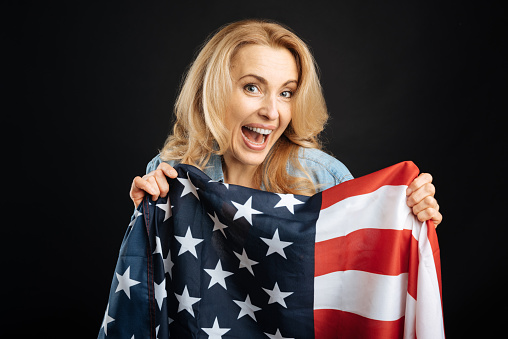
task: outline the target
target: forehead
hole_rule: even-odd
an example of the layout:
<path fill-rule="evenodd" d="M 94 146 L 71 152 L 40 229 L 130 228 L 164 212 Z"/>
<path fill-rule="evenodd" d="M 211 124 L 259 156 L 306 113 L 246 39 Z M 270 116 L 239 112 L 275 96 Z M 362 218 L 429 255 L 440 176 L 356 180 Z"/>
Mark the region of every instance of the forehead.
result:
<path fill-rule="evenodd" d="M 288 49 L 281 47 L 272 47 L 252 44 L 241 47 L 234 56 L 231 63 L 231 70 L 233 77 L 241 77 L 248 74 L 253 74 L 264 77 L 270 76 L 274 80 L 281 80 L 285 82 L 288 80 L 298 80 L 298 72 L 296 62 L 294 57 Z"/>

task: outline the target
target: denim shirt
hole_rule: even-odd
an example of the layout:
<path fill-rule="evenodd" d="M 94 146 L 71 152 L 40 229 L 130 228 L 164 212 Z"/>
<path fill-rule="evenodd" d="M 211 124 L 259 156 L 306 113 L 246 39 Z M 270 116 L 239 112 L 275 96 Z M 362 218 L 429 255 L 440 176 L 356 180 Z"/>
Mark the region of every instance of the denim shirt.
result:
<path fill-rule="evenodd" d="M 353 178 L 351 174 L 344 164 L 330 155 L 318 149 L 306 148 L 300 148 L 298 158 L 302 166 L 309 174 L 311 179 L 316 186 L 317 193 Z M 202 171 L 213 180 L 223 182 L 224 180 L 221 157 L 217 155 L 212 154 L 206 168 Z M 149 162 L 146 169 L 146 173 L 153 172 L 162 161 L 159 154 Z M 306 177 L 303 173 L 288 163 L 287 168 L 289 174 L 298 177 Z M 174 168 L 179 162 L 175 160 L 165 161 Z"/>

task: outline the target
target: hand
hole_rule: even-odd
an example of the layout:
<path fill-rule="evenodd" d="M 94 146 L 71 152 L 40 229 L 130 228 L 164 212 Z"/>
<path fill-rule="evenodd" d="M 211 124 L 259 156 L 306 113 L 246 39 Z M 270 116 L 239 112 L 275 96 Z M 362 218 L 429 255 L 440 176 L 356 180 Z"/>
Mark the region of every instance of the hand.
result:
<path fill-rule="evenodd" d="M 432 176 L 427 173 L 423 173 L 413 180 L 413 181 L 408 187 L 406 191 L 407 199 L 407 205 L 412 208 L 413 213 L 417 216 L 418 220 L 422 221 L 432 220 L 436 228 L 441 222 L 443 217 L 439 211 L 439 206 L 436 199 L 434 198 L 435 192 L 435 187 L 432 183 Z"/>
<path fill-rule="evenodd" d="M 165 197 L 169 190 L 169 185 L 166 176 L 173 178 L 177 178 L 177 171 L 167 163 L 161 162 L 157 168 L 157 169 L 147 174 L 142 177 L 136 176 L 131 184 L 130 196 L 136 208 L 142 201 L 145 195 L 145 192 L 151 195 L 154 202 L 160 197 Z"/>

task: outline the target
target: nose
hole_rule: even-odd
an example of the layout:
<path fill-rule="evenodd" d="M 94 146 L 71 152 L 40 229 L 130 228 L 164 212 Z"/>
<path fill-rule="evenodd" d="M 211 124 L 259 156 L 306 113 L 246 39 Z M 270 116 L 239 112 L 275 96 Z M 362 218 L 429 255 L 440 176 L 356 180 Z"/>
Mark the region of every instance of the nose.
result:
<path fill-rule="evenodd" d="M 260 110 L 259 109 L 259 114 L 265 117 L 269 120 L 274 120 L 278 118 L 279 117 L 279 113 L 277 103 L 277 97 L 274 95 L 266 95 L 263 101 L 263 104 Z"/>

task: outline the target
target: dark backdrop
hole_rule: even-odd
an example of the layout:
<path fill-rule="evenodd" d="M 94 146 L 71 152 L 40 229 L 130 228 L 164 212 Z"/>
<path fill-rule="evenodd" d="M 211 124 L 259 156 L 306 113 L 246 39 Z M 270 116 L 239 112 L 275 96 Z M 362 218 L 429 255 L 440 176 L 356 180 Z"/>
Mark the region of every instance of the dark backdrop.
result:
<path fill-rule="evenodd" d="M 507 269 L 506 222 L 506 156 L 502 116 L 506 112 L 506 12 L 490 2 L 450 2 L 408 1 L 371 3 L 360 1 L 307 2 L 219 1 L 196 2 L 170 1 L 100 3 L 67 1 L 59 3 L 37 2 L 4 6 L 4 37 L 11 42 L 2 53 L 12 58 L 3 67 L 14 75 L 2 84 L 8 102 L 4 116 L 4 150 L 10 162 L 4 167 L 7 184 L 14 184 L 14 207 L 4 210 L 2 276 L 3 295 L 2 337 L 94 338 L 100 328 L 121 240 L 133 209 L 128 193 L 133 176 L 144 173 L 147 162 L 157 154 L 170 130 L 172 108 L 182 74 L 207 35 L 227 22 L 248 18 L 270 18 L 288 25 L 311 46 L 318 64 L 331 119 L 324 135 L 327 149 L 348 166 L 354 176 L 360 176 L 404 160 L 412 160 L 424 171 L 433 174 L 444 221 L 438 229 L 441 249 L 445 327 L 449 338 L 490 337 L 505 332 L 501 326 L 508 315 L 505 280 L 500 274 Z"/>

